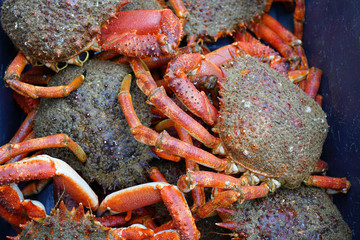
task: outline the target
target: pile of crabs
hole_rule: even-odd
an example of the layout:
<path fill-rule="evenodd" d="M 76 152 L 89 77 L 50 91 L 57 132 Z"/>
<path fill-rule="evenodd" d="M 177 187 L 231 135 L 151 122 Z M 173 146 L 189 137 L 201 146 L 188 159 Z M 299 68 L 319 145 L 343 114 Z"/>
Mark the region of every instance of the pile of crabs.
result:
<path fill-rule="evenodd" d="M 328 195 L 347 192 L 351 185 L 345 178 L 326 177 L 327 163 L 319 159 L 329 127 L 322 106 L 322 97 L 318 93 L 322 71 L 314 67 L 309 67 L 301 42 L 305 11 L 304 0 L 283 1 L 294 10 L 294 35 L 267 13 L 272 6 L 272 0 L 240 1 L 192 1 L 188 0 L 150 1 L 106 0 L 98 1 L 41 1 L 5 0 L 2 7 L 1 25 L 20 52 L 7 69 L 4 79 L 5 84 L 14 90 L 14 97 L 28 115 L 10 142 L 0 148 L 0 215 L 14 227 L 18 234 L 14 239 L 227 239 L 351 239 L 351 232 Z M 56 207 L 48 215 L 41 203 L 24 197 L 40 192 L 52 180 Z M 211 52 L 205 45 L 226 36 L 231 36 L 234 42 Z"/>

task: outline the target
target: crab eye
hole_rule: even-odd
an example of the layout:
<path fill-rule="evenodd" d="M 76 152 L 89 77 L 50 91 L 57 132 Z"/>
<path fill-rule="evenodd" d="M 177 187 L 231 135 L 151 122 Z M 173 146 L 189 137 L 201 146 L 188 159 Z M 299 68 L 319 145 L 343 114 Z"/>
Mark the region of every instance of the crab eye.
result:
<path fill-rule="evenodd" d="M 56 65 L 56 70 L 59 71 L 65 69 L 68 65 L 68 63 L 66 62 L 57 62 Z"/>
<path fill-rule="evenodd" d="M 81 53 L 77 56 L 78 62 L 79 60 L 82 64 L 83 63 L 87 61 L 89 57 L 89 52 L 87 51 L 85 51 Z"/>

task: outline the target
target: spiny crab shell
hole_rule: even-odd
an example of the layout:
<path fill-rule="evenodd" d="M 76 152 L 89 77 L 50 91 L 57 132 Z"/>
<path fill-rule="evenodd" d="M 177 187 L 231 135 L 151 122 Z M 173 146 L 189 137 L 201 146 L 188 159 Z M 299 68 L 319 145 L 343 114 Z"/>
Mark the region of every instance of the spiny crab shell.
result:
<path fill-rule="evenodd" d="M 245 26 L 249 24 L 251 20 L 262 14 L 266 6 L 266 0 L 254 0 L 250 1 L 244 0 L 237 1 L 227 0 L 223 1 L 215 0 L 203 0 L 199 1 L 183 0 L 185 6 L 189 12 L 188 20 L 184 27 L 184 32 L 187 32 L 188 37 L 197 36 L 207 41 L 215 41 L 220 37 L 228 35 L 228 33 L 232 32 L 239 26 Z"/>
<path fill-rule="evenodd" d="M 238 234 L 239 239 L 304 239 L 352 239 L 352 235 L 351 231 L 346 223 L 343 219 L 339 211 L 324 190 L 314 187 L 307 187 L 303 186 L 296 189 L 280 189 L 264 198 L 248 201 L 242 204 L 236 204 L 233 208 L 236 214 L 219 213 L 224 222 L 233 221 L 238 224 L 238 228 L 232 230 Z"/>
<path fill-rule="evenodd" d="M 117 239 L 112 234 L 109 228 L 105 227 L 95 220 L 95 217 L 89 212 L 85 213 L 82 205 L 75 209 L 69 212 L 61 201 L 59 208 L 52 208 L 51 215 L 44 218 L 34 219 L 23 226 L 23 231 L 17 236 L 11 239 L 15 240 L 52 239 L 97 239 L 101 240 L 108 239 Z"/>
<path fill-rule="evenodd" d="M 145 167 L 152 158 L 149 148 L 133 139 L 118 100 L 118 95 L 123 77 L 132 71 L 130 67 L 108 61 L 94 60 L 88 60 L 82 67 L 70 66 L 55 75 L 50 83 L 51 86 L 65 84 L 86 71 L 85 79 L 80 87 L 65 98 L 50 99 L 42 98 L 34 124 L 36 137 L 43 137 L 61 133 L 65 133 L 83 148 L 87 156 L 86 163 L 81 163 L 69 149 L 61 148 L 46 149 L 46 152 L 52 156 L 60 158 L 66 161 L 88 181 L 98 183 L 105 189 L 115 189 L 127 187 L 146 182 Z M 140 119 L 148 126 L 151 118 L 150 108 L 145 102 L 145 98 L 134 82 L 132 90 L 134 105 Z"/>
<path fill-rule="evenodd" d="M 293 188 L 298 187 L 311 173 L 322 152 L 322 147 L 328 132 L 328 127 L 326 119 L 326 115 L 319 105 L 311 98 L 306 95 L 302 90 L 281 74 L 273 69 L 266 63 L 261 63 L 258 58 L 245 55 L 236 59 L 228 66 L 223 68 L 227 75 L 220 83 L 221 89 L 220 93 L 222 100 L 219 122 L 217 128 L 225 149 L 231 159 L 246 169 L 262 176 L 276 178 L 284 187 Z"/>
<path fill-rule="evenodd" d="M 117 12 L 122 5 L 127 1 L 112 0 L 90 1 L 72 1 L 24 0 L 8 0 L 3 3 L 1 14 L 1 19 L 2 27 L 20 51 L 33 63 L 38 61 L 44 63 L 66 62 L 94 46 L 97 46 L 97 37 L 100 31 L 101 25 Z"/>

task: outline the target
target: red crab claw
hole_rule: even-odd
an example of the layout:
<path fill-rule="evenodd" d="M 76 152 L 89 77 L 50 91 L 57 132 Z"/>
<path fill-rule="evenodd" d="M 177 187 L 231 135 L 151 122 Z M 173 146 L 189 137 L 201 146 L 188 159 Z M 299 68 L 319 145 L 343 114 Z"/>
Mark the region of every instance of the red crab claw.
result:
<path fill-rule="evenodd" d="M 103 49 L 107 51 L 114 51 L 120 54 L 132 57 L 160 56 L 161 55 L 173 55 L 176 51 L 180 42 L 182 34 L 182 27 L 180 21 L 170 9 L 166 9 L 162 10 L 150 10 L 124 11 L 118 12 L 114 18 L 103 26 L 101 30 L 100 41 Z"/>
<path fill-rule="evenodd" d="M 16 230 L 20 230 L 20 224 L 25 224 L 31 218 L 46 217 L 45 208 L 40 202 L 32 200 L 24 200 L 23 195 L 17 185 L 12 183 L 13 184 L 0 186 L 0 216 L 12 225 L 13 225 Z"/>
<path fill-rule="evenodd" d="M 233 44 L 225 46 L 204 56 L 198 53 L 183 54 L 174 58 L 169 62 L 168 67 L 164 76 L 164 79 L 180 101 L 193 113 L 202 119 L 206 123 L 210 125 L 216 124 L 218 117 L 218 112 L 215 107 L 211 104 L 204 92 L 198 90 L 193 84 L 191 79 L 196 79 L 200 76 L 214 76 L 218 81 L 225 77 L 219 67 L 243 54 L 249 54 L 253 56 L 257 56 L 269 61 L 271 67 L 284 74 L 287 72 L 285 63 L 281 57 L 272 49 L 261 44 L 250 42 L 237 42 Z"/>
<path fill-rule="evenodd" d="M 136 140 L 145 144 L 152 146 L 156 146 L 157 149 L 185 158 L 191 159 L 201 165 L 212 168 L 218 171 L 225 171 L 231 173 L 235 173 L 239 172 L 236 164 L 230 163 L 225 159 L 221 159 L 206 151 L 196 147 L 191 144 L 182 141 L 176 138 L 171 137 L 165 130 L 160 134 L 153 130 L 142 125 L 135 112 L 132 102 L 130 91 L 131 75 L 127 75 L 122 82 L 121 91 L 119 95 L 119 101 L 127 121 L 131 129 L 131 132 Z M 145 86 L 139 87 L 143 89 L 149 90 L 148 86 L 144 84 Z M 176 109 L 177 105 L 174 103 L 174 109 L 169 109 L 170 111 Z M 159 92 L 163 94 L 162 97 L 166 97 L 165 92 Z M 186 129 L 189 126 L 186 126 L 182 128 Z M 194 123 L 199 124 L 194 119 Z M 158 104 L 154 101 L 150 101 L 153 103 Z M 183 116 L 187 116 L 185 112 Z M 171 107 L 168 106 L 167 109 Z"/>
<path fill-rule="evenodd" d="M 98 206 L 98 197 L 89 186 L 68 164 L 61 160 L 45 155 L 41 155 L 30 158 L 28 158 L 19 162 L 7 164 L 0 167 L 0 185 L 23 181 L 49 178 L 53 177 L 54 181 L 76 201 L 83 203 L 87 207 L 96 210 Z"/>
<path fill-rule="evenodd" d="M 108 210 L 118 213 L 129 211 L 145 206 L 151 205 L 159 202 L 162 200 L 166 206 L 182 239 L 200 239 L 200 234 L 196 227 L 195 222 L 191 214 L 191 212 L 183 195 L 176 187 L 170 184 L 162 182 L 155 182 L 153 183 L 148 183 L 124 189 L 113 193 L 107 196 L 100 205 L 98 209 L 98 213 L 102 213 Z"/>

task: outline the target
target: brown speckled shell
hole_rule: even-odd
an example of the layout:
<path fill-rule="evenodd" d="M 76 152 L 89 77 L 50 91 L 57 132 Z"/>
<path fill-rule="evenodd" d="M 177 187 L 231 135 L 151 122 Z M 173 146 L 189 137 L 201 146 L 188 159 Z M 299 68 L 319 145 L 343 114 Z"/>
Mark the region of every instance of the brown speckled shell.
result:
<path fill-rule="evenodd" d="M 111 15 L 118 11 L 121 1 L 117 0 L 83 1 L 62 1 L 58 0 L 54 1 L 42 0 L 8 0 L 3 3 L 1 14 L 1 20 L 2 26 L 13 42 L 16 47 L 28 57 L 33 60 L 52 63 L 65 61 L 77 55 L 86 50 L 92 45 L 100 31 L 100 28 L 103 22 L 110 18 Z"/>
<path fill-rule="evenodd" d="M 321 154 L 323 144 L 327 135 L 328 127 L 326 119 L 326 115 L 316 102 L 305 94 L 302 90 L 285 77 L 257 59 L 249 56 L 243 56 L 234 61 L 232 65 L 226 68 L 227 76 L 222 83 L 221 96 L 223 103 L 220 110 L 221 114 L 218 126 L 220 130 L 220 137 L 231 159 L 253 172 L 264 176 L 277 178 L 285 187 L 292 188 L 297 187 L 312 171 Z"/>
<path fill-rule="evenodd" d="M 202 38 L 206 41 L 216 41 L 217 38 L 227 35 L 227 31 L 233 32 L 238 25 L 246 25 L 259 14 L 260 16 L 265 8 L 265 0 L 254 0 L 250 1 L 244 0 L 240 0 L 236 1 L 230 0 L 217 1 L 213 0 L 202 0 L 198 1 L 188 0 L 183 0 L 184 3 L 189 12 L 189 19 L 184 28 L 184 32 L 186 32 L 189 37 L 194 35 Z"/>
<path fill-rule="evenodd" d="M 233 217 L 222 213 L 220 214 L 224 222 L 230 221 L 234 221 L 241 224 L 239 228 L 233 231 L 239 234 L 240 239 L 247 239 L 251 240 L 260 239 L 314 239 L 318 240 L 322 239 L 333 240 L 339 239 L 348 240 L 352 239 L 352 235 L 351 231 L 346 223 L 343 219 L 339 211 L 331 200 L 323 190 L 315 187 L 302 187 L 295 189 L 280 189 L 264 198 L 248 201 L 242 204 L 235 204 L 236 213 Z"/>
<path fill-rule="evenodd" d="M 146 182 L 145 168 L 152 157 L 148 146 L 135 140 L 126 121 L 118 100 L 118 96 L 123 77 L 132 71 L 129 67 L 108 61 L 92 60 L 85 63 L 83 67 L 71 66 L 55 75 L 51 81 L 52 86 L 67 83 L 79 75 L 86 71 L 86 75 L 83 84 L 66 98 L 52 99 L 41 99 L 39 108 L 34 125 L 36 137 L 41 137 L 61 133 L 66 133 L 83 148 L 87 155 L 86 163 L 82 163 L 66 148 L 47 149 L 47 154 L 61 159 L 67 162 L 88 181 L 95 181 L 106 189 L 117 189 L 127 187 Z M 151 117 L 150 109 L 146 103 L 146 96 L 141 92 L 133 81 L 131 91 L 134 107 L 140 120 L 145 126 L 149 126 Z"/>
<path fill-rule="evenodd" d="M 61 202 L 59 209 L 52 209 L 51 215 L 44 218 L 35 219 L 28 223 L 26 225 L 24 229 L 15 239 L 19 240 L 50 239 L 81 239 L 104 240 L 112 240 L 117 238 L 113 236 L 110 228 L 102 226 L 99 222 L 95 221 L 95 217 L 89 212 L 85 213 L 83 207 L 81 206 L 69 212 Z"/>

